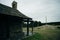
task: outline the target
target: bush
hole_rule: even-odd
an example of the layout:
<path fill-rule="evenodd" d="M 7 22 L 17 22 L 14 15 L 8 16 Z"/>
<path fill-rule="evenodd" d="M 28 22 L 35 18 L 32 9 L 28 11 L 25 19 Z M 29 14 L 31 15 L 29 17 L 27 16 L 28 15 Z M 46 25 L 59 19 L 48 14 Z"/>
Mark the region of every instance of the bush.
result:
<path fill-rule="evenodd" d="M 59 29 L 60 29 L 60 27 L 56 27 Z"/>

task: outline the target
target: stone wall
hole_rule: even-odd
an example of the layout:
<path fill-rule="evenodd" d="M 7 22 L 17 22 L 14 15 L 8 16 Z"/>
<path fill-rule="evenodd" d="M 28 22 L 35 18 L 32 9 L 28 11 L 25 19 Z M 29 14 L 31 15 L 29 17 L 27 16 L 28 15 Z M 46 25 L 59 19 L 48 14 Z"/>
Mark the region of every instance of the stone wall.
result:
<path fill-rule="evenodd" d="M 10 28 L 9 27 L 10 32 L 8 33 L 10 33 L 9 37 L 11 40 L 15 40 L 22 39 L 24 35 L 24 33 L 22 31 L 22 20 L 21 22 L 17 22 L 11 23 Z"/>
<path fill-rule="evenodd" d="M 15 40 L 22 39 L 24 33 L 22 31 L 22 19 L 20 19 L 16 17 L 9 16 L 0 14 L 0 40 Z"/>

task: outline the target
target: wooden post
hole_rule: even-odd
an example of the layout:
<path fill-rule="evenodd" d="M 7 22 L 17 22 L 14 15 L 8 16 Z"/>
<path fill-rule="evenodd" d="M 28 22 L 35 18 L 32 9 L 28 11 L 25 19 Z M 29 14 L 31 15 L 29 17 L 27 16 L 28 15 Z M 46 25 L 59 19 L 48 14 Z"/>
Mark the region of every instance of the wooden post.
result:
<path fill-rule="evenodd" d="M 29 19 L 27 19 L 27 36 L 29 36 Z"/>
<path fill-rule="evenodd" d="M 32 36 L 33 34 L 33 28 L 34 24 L 32 20 L 31 23 L 32 21 Z"/>

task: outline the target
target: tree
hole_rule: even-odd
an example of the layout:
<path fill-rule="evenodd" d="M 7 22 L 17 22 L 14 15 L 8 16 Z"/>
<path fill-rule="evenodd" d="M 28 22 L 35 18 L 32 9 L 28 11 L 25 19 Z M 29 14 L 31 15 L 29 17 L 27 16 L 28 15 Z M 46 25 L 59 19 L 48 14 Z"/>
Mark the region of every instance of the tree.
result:
<path fill-rule="evenodd" d="M 38 26 L 41 26 L 42 25 L 40 21 L 38 22 Z"/>
<path fill-rule="evenodd" d="M 38 23 L 37 21 L 34 21 L 34 27 L 37 27 Z"/>

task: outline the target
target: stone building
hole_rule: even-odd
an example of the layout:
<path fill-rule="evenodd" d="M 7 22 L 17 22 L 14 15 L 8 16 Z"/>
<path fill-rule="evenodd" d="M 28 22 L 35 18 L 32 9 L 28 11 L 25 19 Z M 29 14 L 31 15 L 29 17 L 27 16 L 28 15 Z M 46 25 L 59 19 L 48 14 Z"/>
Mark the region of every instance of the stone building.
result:
<path fill-rule="evenodd" d="M 12 7 L 7 6 L 0 3 L 0 40 L 8 40 L 9 39 L 14 40 L 21 39 L 23 37 L 23 33 L 22 28 L 23 25 L 22 25 L 24 21 L 28 23 L 30 23 L 28 22 L 32 20 L 32 18 L 28 17 L 17 10 L 17 2 L 13 1 L 12 3 Z M 28 32 L 27 31 L 27 33 L 28 33 Z"/>

